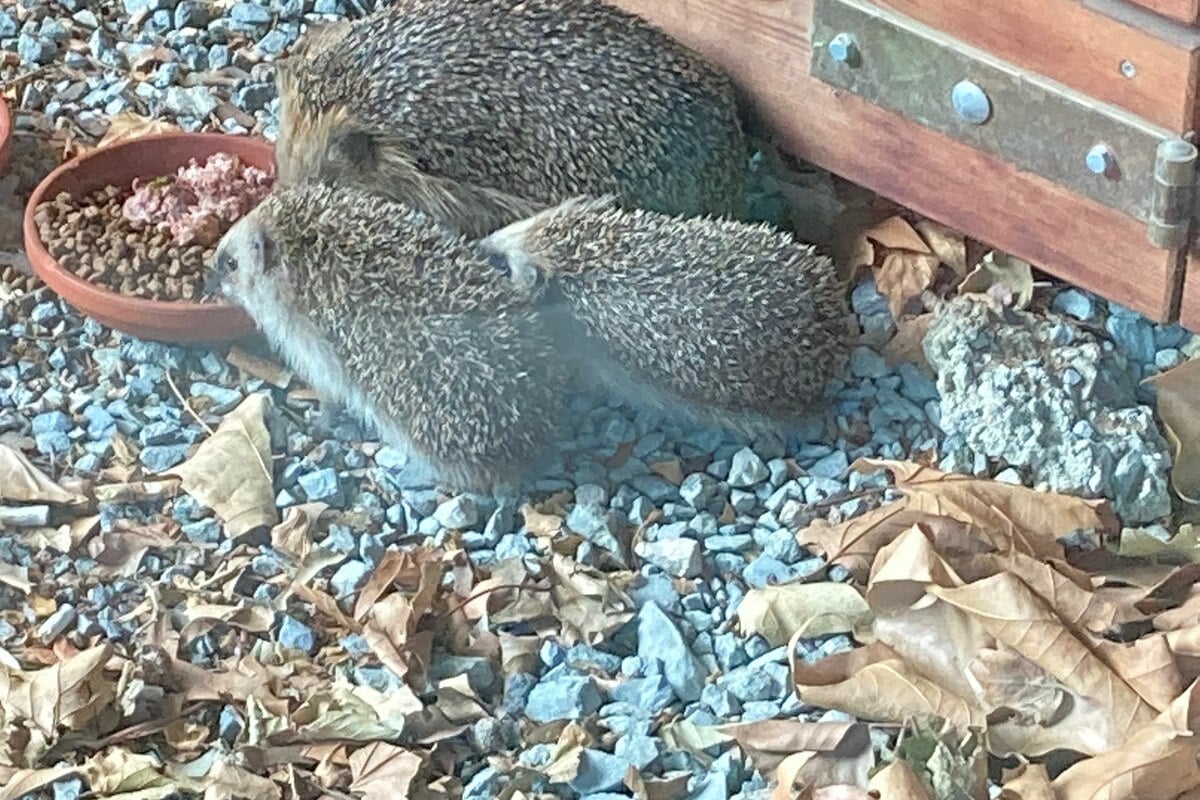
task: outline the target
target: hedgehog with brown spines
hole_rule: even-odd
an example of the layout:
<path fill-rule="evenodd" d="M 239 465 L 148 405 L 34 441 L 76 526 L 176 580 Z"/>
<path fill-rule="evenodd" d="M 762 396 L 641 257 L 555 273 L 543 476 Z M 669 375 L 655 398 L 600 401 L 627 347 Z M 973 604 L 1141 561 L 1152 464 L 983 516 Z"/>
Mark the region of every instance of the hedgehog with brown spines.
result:
<path fill-rule="evenodd" d="M 672 213 L 739 217 L 745 210 L 749 158 L 732 83 L 718 68 L 641 19 L 598 0 L 401 0 L 364 18 L 310 34 L 315 40 L 275 65 L 281 108 L 276 151 L 279 179 L 284 185 L 314 179 L 356 186 L 415 207 L 467 235 L 479 236 L 579 194 L 615 194 L 624 204 Z"/>
<path fill-rule="evenodd" d="M 556 294 L 574 331 L 560 331 L 555 338 L 573 349 L 575 359 L 588 363 L 585 371 L 630 401 L 678 410 L 748 432 L 758 432 L 809 413 L 830 383 L 846 367 L 853 339 L 845 291 L 832 260 L 772 227 L 721 219 L 673 216 L 642 210 L 624 210 L 605 199 L 576 199 L 504 228 L 483 240 L 481 246 L 497 255 L 513 282 L 536 302 L 547 302 Z"/>
<path fill-rule="evenodd" d="M 520 484 L 558 431 L 565 376 L 539 314 L 474 243 L 456 236 L 420 212 L 354 191 L 315 184 L 277 190 L 229 231 L 219 244 L 208 282 L 245 309 L 287 363 L 327 401 L 342 404 L 357 417 L 375 425 L 384 441 L 419 458 L 432 468 L 444 488 L 468 491 L 502 491 Z"/>

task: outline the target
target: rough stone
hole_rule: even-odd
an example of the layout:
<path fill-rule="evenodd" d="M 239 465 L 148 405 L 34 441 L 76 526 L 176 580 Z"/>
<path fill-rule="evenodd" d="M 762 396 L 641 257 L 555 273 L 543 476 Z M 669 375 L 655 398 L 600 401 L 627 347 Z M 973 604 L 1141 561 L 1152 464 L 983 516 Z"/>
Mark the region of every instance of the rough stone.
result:
<path fill-rule="evenodd" d="M 692 702 L 699 699 L 705 682 L 706 670 L 689 648 L 678 627 L 656 604 L 648 604 L 642 608 L 637 617 L 638 654 L 646 659 L 655 658 L 662 660 L 664 676 L 676 695 L 685 702 Z"/>
<path fill-rule="evenodd" d="M 985 458 L 1002 459 L 1012 466 L 1028 468 L 1033 481 L 1058 492 L 1087 497 L 1108 497 L 1117 513 L 1128 523 L 1152 521 L 1170 513 L 1169 452 L 1150 408 L 1137 403 L 1136 385 L 1122 353 L 1058 314 L 1040 316 L 1001 307 L 996 301 L 962 297 L 944 305 L 936 314 L 925 341 L 925 355 L 938 373 L 938 388 L 943 399 L 940 424 L 948 437 L 956 438 Z M 1126 320 L 1116 331 L 1142 331 L 1142 325 L 1126 313 L 1109 317 Z M 1154 357 L 1152 328 L 1147 338 L 1151 361 Z M 1122 347 L 1140 348 L 1144 341 Z M 1075 379 L 1065 379 L 1069 369 Z"/>

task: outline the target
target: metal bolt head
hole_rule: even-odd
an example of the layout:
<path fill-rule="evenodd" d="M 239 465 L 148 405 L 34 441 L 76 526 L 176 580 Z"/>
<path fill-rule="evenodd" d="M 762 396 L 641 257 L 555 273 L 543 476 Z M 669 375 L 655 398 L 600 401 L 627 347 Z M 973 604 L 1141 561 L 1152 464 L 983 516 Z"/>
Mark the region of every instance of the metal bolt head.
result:
<path fill-rule="evenodd" d="M 1105 175 L 1111 172 L 1115 164 L 1115 158 L 1110 148 L 1104 144 L 1097 144 L 1090 149 L 1087 154 L 1085 160 L 1088 170 L 1094 174 L 1099 175 Z"/>
<path fill-rule="evenodd" d="M 991 105 L 990 100 L 982 88 L 974 82 L 967 80 L 962 80 L 953 87 L 951 94 L 952 105 L 956 114 L 965 121 L 974 124 L 983 124 L 991 117 Z"/>
<path fill-rule="evenodd" d="M 849 63 L 857 59 L 858 55 L 858 49 L 853 35 L 848 33 L 843 32 L 836 35 L 831 39 L 827 45 L 827 50 L 832 59 L 840 63 Z"/>

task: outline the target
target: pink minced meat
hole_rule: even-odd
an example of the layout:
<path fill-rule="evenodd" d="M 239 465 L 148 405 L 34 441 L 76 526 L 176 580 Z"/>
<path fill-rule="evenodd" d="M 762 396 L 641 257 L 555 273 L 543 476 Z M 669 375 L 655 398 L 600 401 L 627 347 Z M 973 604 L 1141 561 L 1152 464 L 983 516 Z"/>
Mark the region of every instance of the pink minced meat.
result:
<path fill-rule="evenodd" d="M 194 159 L 187 166 L 180 168 L 176 175 L 145 182 L 135 179 L 133 183 L 133 195 L 125 201 L 122 208 L 125 218 L 138 227 L 153 227 L 169 232 L 177 246 L 197 245 L 207 247 L 216 243 L 229 227 L 256 206 L 269 192 L 274 179 L 273 172 L 242 164 L 236 156 L 220 153 L 209 157 L 202 165 Z"/>

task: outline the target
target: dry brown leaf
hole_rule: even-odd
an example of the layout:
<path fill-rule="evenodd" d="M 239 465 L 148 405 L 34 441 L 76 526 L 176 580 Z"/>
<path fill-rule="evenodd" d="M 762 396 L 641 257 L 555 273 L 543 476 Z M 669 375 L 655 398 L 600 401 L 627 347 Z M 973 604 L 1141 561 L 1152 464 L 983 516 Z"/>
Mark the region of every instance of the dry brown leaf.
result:
<path fill-rule="evenodd" d="M 1045 766 L 1041 764 L 1024 764 L 1005 777 L 1001 792 L 997 800 L 1057 800 L 1056 795 Z"/>
<path fill-rule="evenodd" d="M 153 119 L 131 112 L 122 112 L 110 117 L 108 129 L 97 145 L 97 149 L 147 136 L 168 133 L 179 133 L 182 129 L 178 126 L 163 119 Z"/>
<path fill-rule="evenodd" d="M 21 451 L 4 444 L 0 444 L 0 502 L 11 503 L 35 503 L 59 505 L 72 505 L 85 502 L 86 498 L 81 495 L 68 491 L 57 484 L 31 463 Z"/>
<path fill-rule="evenodd" d="M 873 643 L 865 647 L 832 656 L 810 665 L 792 658 L 791 668 L 797 696 L 807 704 L 844 711 L 860 718 L 878 721 L 898 721 L 913 717 L 941 717 L 960 729 L 984 725 L 985 717 L 972 701 L 952 693 L 920 674 L 890 648 L 880 643 Z"/>
<path fill-rule="evenodd" d="M 320 515 L 329 507 L 325 503 L 309 503 L 288 508 L 282 521 L 271 530 L 270 539 L 273 548 L 292 557 L 298 562 L 304 562 L 314 547 L 314 538 L 313 533 Z"/>
<path fill-rule="evenodd" d="M 282 792 L 278 784 L 266 778 L 254 774 L 233 762 L 232 757 L 215 759 L 205 779 L 204 800 L 233 800 L 237 798 L 255 798 L 255 800 L 279 800 L 282 796 Z"/>
<path fill-rule="evenodd" d="M 841 743 L 840 749 L 834 752 L 801 751 L 784 757 L 775 770 L 777 784 L 771 795 L 771 800 L 793 800 L 795 787 L 799 784 L 801 791 L 800 797 L 809 797 L 833 800 L 857 800 L 861 796 L 853 793 L 856 787 L 867 786 L 870 770 L 875 763 L 873 750 L 865 726 L 858 726 L 862 732 L 857 729 Z"/>
<path fill-rule="evenodd" d="M 934 315 L 930 312 L 913 317 L 907 317 L 896 321 L 896 332 L 888 343 L 882 348 L 882 354 L 889 365 L 894 366 L 904 363 L 913 363 L 930 373 L 934 373 L 925 355 L 923 344 Z"/>
<path fill-rule="evenodd" d="M 1173 651 L 1166 634 L 1152 634 L 1127 644 L 1101 640 L 1094 642 L 1093 647 L 1098 656 L 1116 672 L 1127 683 L 1156 711 L 1162 711 L 1182 693 L 1184 686 Z"/>
<path fill-rule="evenodd" d="M 28 769 L 18 770 L 10 776 L 0 792 L 0 800 L 17 800 L 27 795 L 32 795 L 39 790 L 63 779 L 79 773 L 79 769 L 72 766 L 62 766 L 40 769 Z"/>
<path fill-rule="evenodd" d="M 960 277 L 964 277 L 968 272 L 966 242 L 964 236 L 950 228 L 927 219 L 916 222 L 915 228 L 932 251 L 940 260 L 944 264 L 949 267 Z"/>
<path fill-rule="evenodd" d="M 1084 529 L 1107 533 L 1118 528 L 1107 504 L 966 476 L 945 474 L 935 469 L 907 462 L 861 459 L 852 468 L 869 473 L 885 468 L 894 474 L 897 487 L 904 495 L 897 501 L 834 527 L 819 520 L 797 534 L 802 545 L 812 546 L 862 577 L 877 551 L 917 523 L 927 527 L 943 556 L 952 557 L 955 551 L 977 553 L 1016 550 L 1039 559 L 1063 559 L 1064 552 L 1055 539 Z"/>
<path fill-rule="evenodd" d="M 1200 586 L 1177 608 L 1169 609 L 1154 616 L 1152 622 L 1156 630 L 1163 631 L 1172 631 L 1190 628 L 1196 625 L 1196 621 L 1200 619 Z"/>
<path fill-rule="evenodd" d="M 884 258 L 882 265 L 875 273 L 875 284 L 877 289 L 887 300 L 893 319 L 901 319 L 915 312 L 919 313 L 922 309 L 921 297 L 933 285 L 940 262 L 937 256 L 912 252 L 889 252 Z"/>
<path fill-rule="evenodd" d="M 978 696 L 989 714 L 1001 709 L 1006 709 L 1014 713 L 1021 724 L 1048 726 L 1060 720 L 1068 695 L 1061 684 L 1027 658 L 1009 649 L 988 648 L 981 651 L 969 667 L 972 676 L 978 684 Z"/>
<path fill-rule="evenodd" d="M 988 254 L 962 282 L 958 288 L 958 294 L 989 294 L 1007 305 L 1014 305 L 1019 308 L 1027 308 L 1033 297 L 1034 283 L 1030 264 L 1002 253 L 993 252 Z"/>
<path fill-rule="evenodd" d="M 87 551 L 97 563 L 96 571 L 102 575 L 119 575 L 132 578 L 137 573 L 143 557 L 152 549 L 168 550 L 175 546 L 176 538 L 172 532 L 178 525 L 172 523 L 141 526 L 101 534 L 88 542 Z"/>
<path fill-rule="evenodd" d="M 844 583 L 825 582 L 810 584 L 791 584 L 753 589 L 748 592 L 738 607 L 737 618 L 743 634 L 757 633 L 774 646 L 783 646 L 796 634 L 811 638 L 851 632 L 870 617 L 870 611 L 866 602 L 856 588 Z"/>
<path fill-rule="evenodd" d="M 260 527 L 273 527 L 278 521 L 275 500 L 269 435 L 263 422 L 268 396 L 262 393 L 254 393 L 245 398 L 221 423 L 213 435 L 203 443 L 192 457 L 168 472 L 181 478 L 183 488 L 199 502 L 212 509 L 225 521 L 227 534 L 234 538 Z"/>
<path fill-rule="evenodd" d="M 861 238 L 875 243 L 889 251 L 905 251 L 927 255 L 933 252 L 927 243 L 913 226 L 900 216 L 892 216 L 861 234 Z"/>
<path fill-rule="evenodd" d="M 383 665 L 393 672 L 397 678 L 404 679 L 410 671 L 410 666 L 406 657 L 409 636 L 415 626 L 415 621 L 412 607 L 408 599 L 395 592 L 373 606 L 363 631 L 363 635 L 368 645 Z"/>
<path fill-rule="evenodd" d="M 231 664 L 224 670 L 211 670 L 168 656 L 167 670 L 173 686 L 178 687 L 178 692 L 184 701 L 200 701 L 245 702 L 253 697 L 258 704 L 274 713 L 286 713 L 287 707 L 285 687 L 296 671 L 293 664 L 267 665 L 248 655 Z"/>
<path fill-rule="evenodd" d="M 1180 526 L 1178 532 L 1165 542 L 1141 529 L 1127 529 L 1123 531 L 1117 551 L 1118 555 L 1131 558 L 1148 559 L 1163 557 L 1186 560 L 1200 563 L 1200 526 L 1189 523 Z"/>
<path fill-rule="evenodd" d="M 115 700 L 115 684 L 103 671 L 112 653 L 112 647 L 108 644 L 82 652 L 66 661 L 32 672 L 13 673 L 0 667 L 0 702 L 11 717 L 24 718 L 35 725 L 48 737 L 54 737 L 60 725 L 77 731 L 84 728 Z"/>
<path fill-rule="evenodd" d="M 562 531 L 565 523 L 564 518 L 560 515 L 542 512 L 530 504 L 526 504 L 520 509 L 527 529 L 534 538 L 555 537 Z"/>
<path fill-rule="evenodd" d="M 153 755 L 134 753 L 118 748 L 110 748 L 88 759 L 82 770 L 91 791 L 102 797 L 121 795 L 153 788 L 167 789 L 168 793 L 176 790 L 164 776 L 160 759 Z"/>
<path fill-rule="evenodd" d="M 253 633 L 263 633 L 269 631 L 274 621 L 273 610 L 257 605 L 233 606 L 227 605 L 201 604 L 185 609 L 186 622 L 180 633 L 182 638 L 187 639 L 202 635 L 218 624 L 226 624 Z"/>
<path fill-rule="evenodd" d="M 1148 380 L 1157 389 L 1157 410 L 1165 428 L 1173 451 L 1171 477 L 1172 487 L 1181 498 L 1191 504 L 1200 504 L 1200 359 L 1193 359 Z"/>
<path fill-rule="evenodd" d="M 924 526 L 938 541 L 953 540 L 968 542 L 970 526 L 960 522 L 909 508 L 903 497 L 899 501 L 874 509 L 838 525 L 833 525 L 820 518 L 796 534 L 800 545 L 813 549 L 828 558 L 830 562 L 844 566 L 861 581 L 867 580 L 872 562 L 879 551 L 906 531 L 918 525 Z"/>
<path fill-rule="evenodd" d="M 1053 611 L 1026 585 L 1013 575 L 1002 573 L 966 586 L 956 588 L 930 587 L 930 593 L 975 617 L 992 636 L 1035 663 L 1073 692 L 1079 701 L 1090 701 L 1105 711 L 1104 724 L 1078 731 L 1077 750 L 1096 754 L 1119 744 L 1135 729 L 1151 720 L 1155 712 L 1135 690 L 1067 629 Z"/>
<path fill-rule="evenodd" d="M 825 753 L 835 755 L 857 756 L 865 746 L 869 747 L 869 728 L 860 723 L 808 723 L 785 720 L 766 720 L 757 722 L 722 725 L 716 730 L 737 742 L 759 771 L 765 773 L 777 768 L 786 757 L 799 752 Z"/>
<path fill-rule="evenodd" d="M 868 787 L 879 800 L 932 800 L 923 783 L 906 761 L 893 761 L 871 777 Z"/>
<path fill-rule="evenodd" d="M 630 765 L 624 780 L 625 784 L 638 800 L 681 800 L 686 795 L 688 783 L 692 776 L 691 773 L 682 772 L 671 775 L 665 775 L 662 779 L 641 775 L 634 767 Z"/>
<path fill-rule="evenodd" d="M 1200 787 L 1200 707 L 1200 684 L 1194 684 L 1164 711 L 1150 722 L 1137 728 L 1119 745 L 1092 758 L 1081 761 L 1066 770 L 1052 782 L 1057 800 L 1141 800 L 1145 798 L 1163 798 L 1169 800 Z"/>
<path fill-rule="evenodd" d="M 413 753 L 383 742 L 374 742 L 352 753 L 349 758 L 352 781 L 349 789 L 362 795 L 365 800 L 402 800 L 408 796 L 410 784 L 423 766 L 423 758 Z"/>
<path fill-rule="evenodd" d="M 359 592 L 359 598 L 354 605 L 354 619 L 363 620 L 377 601 L 398 581 L 416 589 L 412 601 L 414 616 L 412 626 L 429 611 L 433 596 L 442 581 L 443 565 L 431 549 L 422 548 L 407 552 L 387 551 Z"/>

